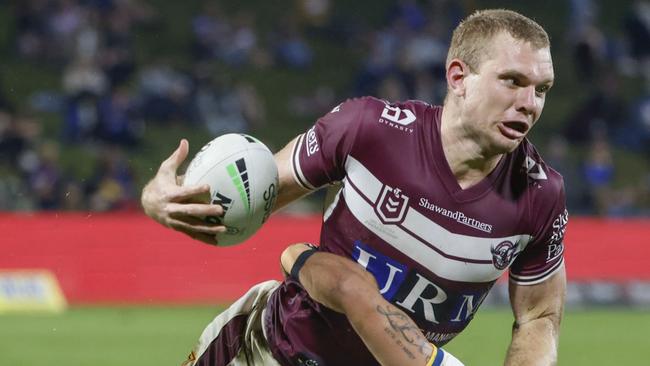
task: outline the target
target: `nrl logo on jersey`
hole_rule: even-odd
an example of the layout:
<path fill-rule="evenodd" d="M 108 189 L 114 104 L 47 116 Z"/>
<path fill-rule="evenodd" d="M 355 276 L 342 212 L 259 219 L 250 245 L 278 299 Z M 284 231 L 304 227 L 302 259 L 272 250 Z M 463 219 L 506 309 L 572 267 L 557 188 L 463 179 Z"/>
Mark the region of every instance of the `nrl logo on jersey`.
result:
<path fill-rule="evenodd" d="M 398 107 L 391 107 L 390 105 L 386 104 L 378 121 L 380 123 L 399 130 L 404 131 L 411 133 L 415 130 L 409 127 L 408 126 L 416 120 L 416 116 L 411 110 L 407 109 L 402 109 Z"/>
<path fill-rule="evenodd" d="M 403 222 L 408 207 L 409 197 L 403 194 L 399 188 L 393 188 L 385 184 L 374 208 L 377 215 L 384 224 L 398 224 Z"/>

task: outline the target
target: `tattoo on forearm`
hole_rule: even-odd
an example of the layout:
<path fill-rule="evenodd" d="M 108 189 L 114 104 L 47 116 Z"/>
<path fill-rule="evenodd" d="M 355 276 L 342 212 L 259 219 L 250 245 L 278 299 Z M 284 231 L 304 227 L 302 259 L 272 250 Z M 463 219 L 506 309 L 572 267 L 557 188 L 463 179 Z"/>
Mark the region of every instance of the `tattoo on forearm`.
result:
<path fill-rule="evenodd" d="M 430 344 L 421 331 L 406 315 L 396 309 L 392 309 L 389 305 L 384 308 L 380 305 L 377 305 L 376 309 L 378 313 L 384 316 L 387 320 L 391 328 L 386 327 L 384 330 L 395 340 L 397 344 L 401 346 L 404 351 L 412 360 L 416 356 L 405 346 L 409 345 L 417 347 L 417 351 L 422 355 L 429 357 L 433 351 Z"/>

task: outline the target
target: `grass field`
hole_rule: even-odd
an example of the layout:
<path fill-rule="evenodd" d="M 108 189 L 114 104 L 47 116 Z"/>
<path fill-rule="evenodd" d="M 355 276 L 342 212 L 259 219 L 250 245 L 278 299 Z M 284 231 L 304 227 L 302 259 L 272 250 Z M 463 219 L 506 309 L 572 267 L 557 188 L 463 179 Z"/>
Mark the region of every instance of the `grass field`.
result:
<path fill-rule="evenodd" d="M 211 307 L 75 307 L 60 315 L 0 315 L 0 366 L 28 366 L 59 365 L 72 366 L 179 365 L 192 346 L 205 325 L 213 318 L 217 310 Z M 559 365 L 576 366 L 619 365 L 634 366 L 650 366 L 650 311 L 611 310 L 567 311 L 563 325 Z M 483 309 L 465 332 L 446 347 L 469 366 L 497 365 L 501 364 L 509 336 L 511 316 L 508 310 Z"/>

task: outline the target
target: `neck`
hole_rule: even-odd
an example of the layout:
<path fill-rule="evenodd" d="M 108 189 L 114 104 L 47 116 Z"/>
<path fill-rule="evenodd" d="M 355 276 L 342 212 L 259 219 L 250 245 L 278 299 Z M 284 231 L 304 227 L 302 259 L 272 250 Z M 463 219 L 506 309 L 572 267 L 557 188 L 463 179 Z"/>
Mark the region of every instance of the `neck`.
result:
<path fill-rule="evenodd" d="M 441 130 L 442 146 L 445 157 L 450 168 L 460 186 L 464 189 L 472 186 L 479 182 L 494 170 L 503 155 L 502 153 L 492 153 L 482 145 L 481 137 L 464 127 L 461 114 L 452 103 L 445 103 L 441 118 Z"/>

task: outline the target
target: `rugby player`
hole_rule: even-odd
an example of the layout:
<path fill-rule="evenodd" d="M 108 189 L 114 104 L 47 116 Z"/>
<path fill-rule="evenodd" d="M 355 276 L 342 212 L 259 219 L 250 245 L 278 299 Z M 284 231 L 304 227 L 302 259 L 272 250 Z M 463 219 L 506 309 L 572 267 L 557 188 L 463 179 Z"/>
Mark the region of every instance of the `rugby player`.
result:
<path fill-rule="evenodd" d="M 446 63 L 447 95 L 443 106 L 433 106 L 421 101 L 390 102 L 370 97 L 349 100 L 337 106 L 275 155 L 280 174 L 279 207 L 325 185 L 339 182 L 342 187 L 324 213 L 319 252 L 306 261 L 307 265 L 329 252 L 353 260 L 374 277 L 380 296 L 410 317 L 428 341 L 440 348 L 467 327 L 495 281 L 508 269 L 510 299 L 515 319 L 505 365 L 555 365 L 566 286 L 563 252 L 563 238 L 567 220 L 562 176 L 546 165 L 526 136 L 539 118 L 554 77 L 549 38 L 541 26 L 522 15 L 508 10 L 485 10 L 470 15 L 454 31 Z M 207 326 L 188 362 L 193 365 L 378 365 L 377 349 L 391 344 L 390 334 L 380 331 L 373 338 L 356 332 L 348 317 L 314 300 L 295 277 L 280 282 L 270 281 L 257 285 Z M 214 242 L 214 235 L 226 228 L 201 223 L 193 217 L 222 214 L 221 207 L 187 202 L 196 195 L 207 192 L 209 187 L 181 187 L 175 172 L 188 153 L 188 142 L 182 139 L 179 148 L 162 164 L 157 174 L 143 191 L 142 201 L 145 212 L 160 223 L 203 241 Z M 320 276 L 312 275 L 311 291 L 319 291 L 318 278 L 334 275 L 338 267 L 319 266 Z M 328 254 L 328 263 L 336 263 Z"/>

